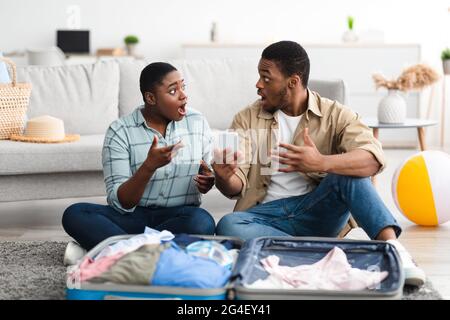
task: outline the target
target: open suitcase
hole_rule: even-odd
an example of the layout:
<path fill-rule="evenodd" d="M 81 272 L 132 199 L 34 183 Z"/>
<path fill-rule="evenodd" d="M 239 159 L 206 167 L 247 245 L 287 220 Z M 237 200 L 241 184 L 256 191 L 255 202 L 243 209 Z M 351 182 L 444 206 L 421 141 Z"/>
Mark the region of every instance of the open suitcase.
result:
<path fill-rule="evenodd" d="M 204 239 L 217 241 L 230 240 L 236 248 L 240 250 L 238 258 L 233 268 L 230 280 L 226 286 L 222 288 L 207 289 L 143 285 L 128 285 L 108 283 L 98 283 L 82 282 L 74 286 L 68 282 L 67 293 L 67 299 L 74 300 L 147 299 L 223 300 L 228 299 L 251 300 L 281 299 L 285 300 L 290 299 L 401 299 L 404 282 L 404 274 L 398 254 L 394 247 L 388 243 L 379 241 L 346 240 L 330 238 L 282 237 L 264 237 L 253 239 L 244 243 L 240 239 L 224 237 L 199 236 Z M 249 288 L 244 284 L 252 283 L 256 280 L 266 278 L 269 274 L 261 267 L 260 260 L 270 255 L 276 254 L 280 259 L 280 265 L 295 266 L 315 263 L 320 260 L 332 249 L 337 246 L 344 251 L 351 266 L 359 269 L 370 270 L 388 271 L 389 275 L 376 288 L 355 291 L 335 290 L 264 289 L 255 289 Z M 132 234 L 108 238 L 99 244 L 85 255 L 93 259 L 102 249 L 121 240 L 130 238 Z"/>

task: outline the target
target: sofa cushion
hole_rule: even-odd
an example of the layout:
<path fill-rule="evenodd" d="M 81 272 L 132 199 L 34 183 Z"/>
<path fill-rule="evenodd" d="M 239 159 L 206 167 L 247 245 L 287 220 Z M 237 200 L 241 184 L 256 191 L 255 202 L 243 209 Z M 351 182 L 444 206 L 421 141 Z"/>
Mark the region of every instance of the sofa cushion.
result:
<path fill-rule="evenodd" d="M 104 135 L 86 135 L 81 137 L 79 141 L 68 143 L 42 144 L 17 142 L 6 140 L 0 141 L 0 175 L 9 175 L 39 173 L 74 172 L 89 171 L 97 171 L 102 170 L 102 164 L 101 157 Z"/>
<path fill-rule="evenodd" d="M 258 61 L 250 59 L 225 59 L 221 60 L 194 60 L 174 61 L 174 64 L 180 65 L 187 85 L 188 104 L 203 113 L 210 124 L 211 128 L 222 129 L 227 129 L 231 125 L 234 115 L 247 106 L 252 103 L 258 98 L 255 85 L 258 79 L 257 66 Z"/>
<path fill-rule="evenodd" d="M 138 106 L 143 104 L 142 96 L 140 92 L 139 86 L 139 82 L 140 74 L 144 67 L 151 62 L 144 60 L 136 60 L 132 61 L 128 61 L 120 62 L 120 73 L 119 96 L 119 117 L 121 117 L 130 114 Z"/>
<path fill-rule="evenodd" d="M 56 67 L 42 66 L 18 67 L 18 78 L 20 82 L 31 82 L 32 90 L 29 107 L 27 113 L 28 118 L 44 115 L 50 115 L 62 119 L 64 122 L 66 133 L 91 134 L 104 134 L 110 123 L 118 118 L 119 67 L 116 61 L 103 61 L 93 64 L 57 66 Z"/>
<path fill-rule="evenodd" d="M 338 101 L 342 104 L 346 103 L 346 89 L 344 81 L 340 79 L 321 80 L 317 80 L 311 79 L 308 86 L 310 90 L 318 92 L 321 96 L 329 99 Z"/>
<path fill-rule="evenodd" d="M 222 129 L 228 128 L 235 114 L 258 98 L 255 85 L 258 78 L 257 67 L 258 60 L 248 59 L 205 59 L 201 60 L 177 60 L 169 61 L 183 74 L 187 87 L 188 105 L 203 113 L 210 124 L 211 128 Z M 139 88 L 139 78 L 141 70 L 152 61 L 138 60 L 120 62 L 120 77 L 119 110 L 120 116 L 131 113 L 137 106 L 143 104 L 142 98 Z M 342 80 L 311 80 L 309 84 L 310 89 L 325 97 L 345 103 L 345 87 Z"/>
<path fill-rule="evenodd" d="M 211 59 L 209 60 L 176 60 L 170 61 L 184 76 L 187 87 L 188 105 L 204 114 L 212 128 L 225 129 L 229 127 L 234 115 L 239 111 L 257 99 L 255 84 L 257 80 L 257 61 L 250 59 Z M 120 77 L 119 112 L 121 116 L 131 112 L 139 105 L 143 104 L 142 98 L 139 88 L 139 77 L 142 70 L 150 61 L 139 60 L 120 62 Z"/>

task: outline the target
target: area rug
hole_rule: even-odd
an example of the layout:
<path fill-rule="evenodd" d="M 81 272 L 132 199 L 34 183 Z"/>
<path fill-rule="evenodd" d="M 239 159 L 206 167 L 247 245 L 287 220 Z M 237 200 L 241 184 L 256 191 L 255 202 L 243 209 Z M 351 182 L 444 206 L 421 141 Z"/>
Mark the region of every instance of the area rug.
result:
<path fill-rule="evenodd" d="M 62 264 L 66 242 L 46 241 L 25 241 L 21 242 L 3 241 L 0 244 L 0 299 L 9 299 L 45 300 L 49 299 L 56 300 L 65 299 L 65 285 L 66 267 Z M 405 287 L 403 297 L 406 300 L 419 300 L 442 299 L 440 294 L 433 287 L 429 281 L 419 289 L 411 287 Z"/>

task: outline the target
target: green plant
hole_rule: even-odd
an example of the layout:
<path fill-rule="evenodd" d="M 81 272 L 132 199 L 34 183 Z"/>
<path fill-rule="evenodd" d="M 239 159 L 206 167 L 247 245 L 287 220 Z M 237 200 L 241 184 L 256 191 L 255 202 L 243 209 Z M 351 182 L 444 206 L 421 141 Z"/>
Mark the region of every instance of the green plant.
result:
<path fill-rule="evenodd" d="M 133 35 L 129 35 L 124 38 L 124 41 L 126 45 L 135 44 L 139 43 L 139 38 L 137 36 Z"/>
<path fill-rule="evenodd" d="M 441 59 L 444 60 L 449 60 L 450 58 L 450 48 L 447 48 L 443 50 L 441 54 Z"/>
<path fill-rule="evenodd" d="M 348 16 L 347 18 L 347 22 L 349 30 L 353 30 L 354 18 L 352 16 Z"/>

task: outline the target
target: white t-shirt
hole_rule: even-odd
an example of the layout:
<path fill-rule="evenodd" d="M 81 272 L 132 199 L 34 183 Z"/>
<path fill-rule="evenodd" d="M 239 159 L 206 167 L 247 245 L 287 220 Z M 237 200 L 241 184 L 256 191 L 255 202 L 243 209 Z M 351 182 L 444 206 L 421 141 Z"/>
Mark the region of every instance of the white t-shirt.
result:
<path fill-rule="evenodd" d="M 313 185 L 304 178 L 305 177 L 297 172 L 286 173 L 277 171 L 271 175 L 270 183 L 268 187 L 266 197 L 262 200 L 263 203 L 293 196 L 303 195 L 313 190 Z M 278 120 L 279 125 L 278 142 L 293 144 L 294 134 L 301 119 L 302 115 L 294 117 L 289 116 L 279 110 L 275 114 Z M 280 151 L 286 151 L 282 147 Z M 280 167 L 286 167 L 286 165 L 280 165 Z"/>

